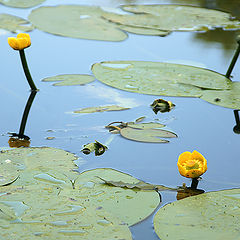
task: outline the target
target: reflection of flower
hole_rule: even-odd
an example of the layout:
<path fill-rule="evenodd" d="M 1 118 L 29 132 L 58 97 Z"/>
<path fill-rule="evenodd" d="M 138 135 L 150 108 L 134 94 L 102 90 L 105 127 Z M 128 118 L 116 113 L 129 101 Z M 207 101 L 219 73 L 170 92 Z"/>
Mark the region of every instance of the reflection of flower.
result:
<path fill-rule="evenodd" d="M 191 152 L 185 152 L 179 155 L 178 162 L 177 164 L 180 174 L 185 177 L 190 178 L 196 178 L 200 176 L 207 171 L 207 162 L 205 158 L 198 152 L 194 150 L 191 154 Z"/>
<path fill-rule="evenodd" d="M 30 140 L 28 139 L 11 137 L 10 138 L 8 142 L 10 147 L 14 148 L 15 146 L 15 148 L 24 147 L 29 147 L 30 145 Z"/>
<path fill-rule="evenodd" d="M 16 38 L 14 37 L 9 37 L 8 40 L 9 45 L 15 50 L 22 50 L 30 46 L 31 44 L 31 40 L 29 34 L 25 33 L 22 33 L 18 34 Z"/>

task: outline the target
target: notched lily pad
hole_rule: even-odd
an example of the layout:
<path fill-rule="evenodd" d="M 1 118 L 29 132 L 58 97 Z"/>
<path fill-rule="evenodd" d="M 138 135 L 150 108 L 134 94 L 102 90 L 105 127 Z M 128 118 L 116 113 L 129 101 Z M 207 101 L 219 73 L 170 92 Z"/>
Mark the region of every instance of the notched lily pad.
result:
<path fill-rule="evenodd" d="M 121 9 L 135 14 L 121 14 L 106 13 L 102 16 L 110 21 L 120 24 L 138 27 L 143 27 L 153 29 L 157 29 L 165 31 L 205 31 L 210 30 L 215 28 L 234 29 L 240 29 L 240 22 L 237 20 L 233 20 L 233 18 L 230 14 L 216 10 L 197 7 L 192 6 L 176 5 L 163 5 L 123 5 Z"/>
<path fill-rule="evenodd" d="M 0 0 L 0 3 L 7 6 L 11 7 L 22 8 L 28 8 L 36 6 L 44 2 L 46 0 Z"/>
<path fill-rule="evenodd" d="M 55 6 L 41 7 L 37 9 L 33 10 L 29 16 L 29 21 L 37 28 L 43 31 L 54 34 L 62 36 L 77 38 L 90 39 L 94 40 L 115 41 L 122 41 L 127 38 L 127 34 L 120 30 L 116 28 L 116 25 L 110 23 L 102 18 L 102 15 L 104 12 L 100 7 L 94 6 L 66 5 Z"/>
<path fill-rule="evenodd" d="M 74 113 L 93 113 L 97 112 L 114 111 L 118 111 L 127 110 L 130 108 L 123 107 L 116 105 L 109 105 L 105 106 L 93 107 L 83 108 L 79 110 L 75 110 Z"/>
<path fill-rule="evenodd" d="M 175 96 L 192 97 L 200 97 L 204 89 L 214 89 L 224 90 L 230 88 L 231 81 L 224 76 L 220 74 L 206 69 L 185 65 L 168 63 L 136 61 L 114 61 L 110 62 L 104 62 L 93 64 L 92 69 L 93 73 L 97 79 L 104 83 L 113 87 L 127 91 L 155 95 Z"/>
<path fill-rule="evenodd" d="M 240 82 L 232 82 L 231 87 L 229 90 L 220 91 L 216 91 L 210 90 L 203 91 L 202 95 L 200 98 L 210 103 L 220 106 L 233 109 L 240 109 L 240 94 L 239 96 L 240 88 Z"/>
<path fill-rule="evenodd" d="M 187 240 L 196 239 L 194 240 L 209 239 L 225 239 L 234 240 L 239 238 L 239 226 L 240 216 L 239 211 L 240 193 L 240 189 L 232 189 L 230 190 L 226 190 L 206 193 L 186 198 L 179 201 L 168 204 L 161 208 L 154 217 L 154 229 L 160 239 L 165 240 L 165 239 L 172 240 L 178 240 L 182 239 Z"/>
<path fill-rule="evenodd" d="M 52 85 L 54 86 L 69 86 L 80 85 L 84 85 L 88 83 L 92 82 L 96 79 L 91 75 L 79 74 L 67 74 L 63 75 L 59 75 L 51 77 L 45 78 L 41 81 L 46 82 L 59 82 L 54 84 Z"/>
<path fill-rule="evenodd" d="M 24 32 L 28 32 L 33 30 L 34 28 L 34 27 L 30 25 L 30 23 L 26 20 L 22 18 L 13 15 L 7 14 L 0 14 L 0 29 L 3 29 L 11 32 L 16 33 L 19 31 Z"/>
<path fill-rule="evenodd" d="M 95 156 L 99 156 L 103 154 L 108 148 L 108 147 L 104 145 L 97 141 L 94 141 L 96 142 L 85 144 L 87 145 L 84 145 L 82 150 L 81 150 L 83 153 L 88 155 L 89 154 L 92 152 L 96 153 L 95 154 Z"/>

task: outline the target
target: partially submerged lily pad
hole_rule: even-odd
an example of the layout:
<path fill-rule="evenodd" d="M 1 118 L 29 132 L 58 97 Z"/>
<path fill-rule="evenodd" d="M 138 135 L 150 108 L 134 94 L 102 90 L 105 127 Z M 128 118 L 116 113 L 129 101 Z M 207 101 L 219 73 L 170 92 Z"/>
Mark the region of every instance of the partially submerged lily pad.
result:
<path fill-rule="evenodd" d="M 104 145 L 97 141 L 94 141 L 96 142 L 85 144 L 87 145 L 84 145 L 82 150 L 81 151 L 85 154 L 90 154 L 91 152 L 95 152 L 95 156 L 98 156 L 103 154 L 108 148 L 108 147 Z"/>
<path fill-rule="evenodd" d="M 113 22 L 124 25 L 154 29 L 157 29 L 165 31 L 205 31 L 210 30 L 215 28 L 234 29 L 240 29 L 240 22 L 237 20 L 233 20 L 231 15 L 227 13 L 221 11 L 210 9 L 191 6 L 177 5 L 166 5 L 162 4 L 160 5 L 123 5 L 122 8 L 123 10 L 128 11 L 135 14 L 121 14 L 106 13 L 102 16 L 107 19 Z"/>
<path fill-rule="evenodd" d="M 220 106 L 228 108 L 236 109 L 240 109 L 240 94 L 239 96 L 240 90 L 240 82 L 232 82 L 231 87 L 229 90 L 220 91 L 216 91 L 210 90 L 203 91 L 202 95 L 200 98 L 210 103 Z"/>
<path fill-rule="evenodd" d="M 46 82 L 57 82 L 59 83 L 54 83 L 53 86 L 69 86 L 80 85 L 84 85 L 88 83 L 92 82 L 96 79 L 91 75 L 79 74 L 67 74 L 63 75 L 59 75 L 51 77 L 45 78 L 41 81 Z"/>
<path fill-rule="evenodd" d="M 0 3 L 7 6 L 11 7 L 22 8 L 28 8 L 36 6 L 44 2 L 46 0 L 0 0 Z"/>
<path fill-rule="evenodd" d="M 105 62 L 97 63 L 92 66 L 92 71 L 96 78 L 104 83 L 113 87 L 132 92 L 156 95 L 193 97 L 199 97 L 202 95 L 203 89 L 218 89 L 223 90 L 230 88 L 231 81 L 224 76 L 220 74 L 206 69 L 190 66 L 177 64 L 156 62 L 132 61 L 111 61 Z"/>
<path fill-rule="evenodd" d="M 60 192 L 58 188 L 54 187 L 43 187 L 35 185 L 18 188 L 6 188 L 2 189 L 3 192 L 0 197 L 0 204 L 5 206 L 3 215 L 9 216 L 8 219 L 0 218 L 1 226 L 4 226 L 1 231 L 1 236 L 3 239 L 10 240 L 15 236 L 24 240 L 31 239 L 59 239 L 61 240 L 66 239 L 73 240 L 83 238 L 87 240 L 98 239 L 122 239 L 131 240 L 131 233 L 127 226 L 122 224 L 121 220 L 103 209 L 96 209 L 95 205 L 91 205 L 86 199 L 76 197 L 75 199 L 59 194 Z M 15 222 L 13 218 L 12 209 L 15 213 Z"/>
<path fill-rule="evenodd" d="M 99 112 L 112 111 L 116 111 L 127 110 L 130 108 L 123 107 L 116 105 L 109 105 L 105 106 L 93 107 L 83 108 L 79 110 L 75 110 L 74 113 L 92 113 Z"/>
<path fill-rule="evenodd" d="M 116 28 L 114 24 L 110 23 L 102 18 L 102 15 L 104 12 L 100 7 L 94 6 L 66 5 L 55 6 L 41 7 L 37 9 L 33 10 L 29 16 L 29 21 L 37 28 L 43 31 L 54 34 L 64 36 L 76 38 L 90 39 L 94 40 L 115 41 L 121 41 L 127 38 L 127 34 L 120 30 Z"/>
<path fill-rule="evenodd" d="M 29 25 L 30 23 L 26 20 L 22 18 L 13 15 L 7 14 L 0 14 L 0 29 L 2 29 L 15 33 L 19 31 L 24 32 L 28 32 L 33 30 L 34 28 L 33 26 Z"/>
<path fill-rule="evenodd" d="M 225 190 L 216 192 L 211 192 L 191 197 L 186 198 L 182 200 L 168 204 L 161 208 L 154 217 L 154 228 L 160 239 L 177 240 L 183 239 L 186 240 L 217 239 L 223 239 L 234 240 L 239 238 L 239 226 L 240 216 L 239 212 L 240 194 L 240 189 L 233 189 L 229 190 Z"/>

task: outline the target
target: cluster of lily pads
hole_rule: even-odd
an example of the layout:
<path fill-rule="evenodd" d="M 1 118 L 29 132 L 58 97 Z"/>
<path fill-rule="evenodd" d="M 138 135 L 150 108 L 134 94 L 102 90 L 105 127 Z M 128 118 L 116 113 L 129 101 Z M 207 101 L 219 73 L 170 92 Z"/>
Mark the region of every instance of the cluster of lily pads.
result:
<path fill-rule="evenodd" d="M 76 165 L 78 158 L 74 155 L 59 149 L 51 148 L 21 148 L 12 150 L 0 152 L 1 175 L 0 194 L 1 236 L 5 239 L 80 239 L 132 239 L 129 227 L 141 221 L 153 213 L 162 200 L 158 191 L 167 190 L 187 193 L 189 189 L 174 189 L 162 186 L 146 183 L 131 176 L 112 169 L 102 168 L 79 173 Z M 207 31 L 215 28 L 232 29 L 240 29 L 240 22 L 225 12 L 188 6 L 172 5 L 125 5 L 120 8 L 108 9 L 95 6 L 65 5 L 49 7 L 42 7 L 34 9 L 30 14 L 27 20 L 7 14 L 0 14 L 0 27 L 13 32 L 22 31 L 31 31 L 36 28 L 49 33 L 69 37 L 108 41 L 121 41 L 127 38 L 127 32 L 138 34 L 165 36 L 174 31 Z M 185 65 L 155 62 L 135 61 L 106 61 L 92 65 L 93 76 L 68 74 L 46 78 L 42 81 L 57 81 L 56 86 L 75 85 L 82 85 L 94 81 L 94 75 L 99 81 L 116 88 L 132 92 L 156 95 L 190 97 L 198 97 L 211 103 L 225 107 L 236 109 L 240 109 L 239 82 L 232 82 L 229 77 L 209 70 Z M 154 228 L 158 236 L 162 239 L 192 239 L 193 235 L 200 239 L 219 238 L 234 239 L 239 238 L 239 189 L 234 189 L 203 194 L 172 203 L 160 208 L 154 218 Z M 177 137 L 174 133 L 160 129 L 163 125 L 156 123 L 141 123 L 137 122 L 118 122 L 118 125 L 112 123 L 106 126 L 111 132 L 120 133 L 123 137 L 133 140 L 155 142 L 168 142 L 158 137 Z M 206 166 L 198 159 L 191 159 L 185 155 L 195 155 L 188 152 L 184 153 L 185 158 L 179 166 L 182 176 L 187 169 L 188 177 L 197 178 L 195 164 L 202 168 L 201 175 L 207 170 Z M 0 0 L 0 3 L 13 7 L 31 7 L 41 4 L 44 0 L 34 1 Z M 105 146 L 97 142 L 85 145 L 83 151 L 88 152 L 95 151 L 96 155 L 105 151 Z M 99 112 L 111 110 L 127 110 L 118 106 L 103 106 L 98 108 Z M 92 109 L 81 109 L 75 113 L 90 113 Z M 26 42 L 30 46 L 30 39 L 24 35 L 24 39 L 21 44 Z M 12 39 L 12 47 L 16 46 L 17 40 Z"/>

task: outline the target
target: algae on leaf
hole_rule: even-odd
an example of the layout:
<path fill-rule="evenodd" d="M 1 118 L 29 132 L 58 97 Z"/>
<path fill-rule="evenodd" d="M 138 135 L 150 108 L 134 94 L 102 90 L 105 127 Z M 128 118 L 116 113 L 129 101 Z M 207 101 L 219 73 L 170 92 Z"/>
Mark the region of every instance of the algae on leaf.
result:
<path fill-rule="evenodd" d="M 95 6 L 68 5 L 67 5 L 61 5 L 55 6 L 41 7 L 33 10 L 29 16 L 29 21 L 37 28 L 43 31 L 54 34 L 62 36 L 87 39 L 109 41 L 122 41 L 127 38 L 127 34 L 120 30 L 116 28 L 115 24 L 110 23 L 102 18 L 102 14 L 105 12 L 99 7 Z"/>
<path fill-rule="evenodd" d="M 154 217 L 154 229 L 160 239 L 165 240 L 181 240 L 179 239 L 190 240 L 215 239 L 225 239 L 232 240 L 239 239 L 240 230 L 239 232 L 240 210 L 239 209 L 240 199 L 240 189 L 233 189 L 229 190 L 225 190 L 214 192 L 204 193 L 199 195 L 186 198 L 179 201 L 168 204 L 161 208 Z"/>
<path fill-rule="evenodd" d="M 28 21 L 24 19 L 13 15 L 7 14 L 2 13 L 1 15 L 0 13 L 0 29 L 2 29 L 15 33 L 19 31 L 28 32 L 33 30 L 34 28 L 33 26 L 29 25 L 28 26 L 29 22 Z"/>
<path fill-rule="evenodd" d="M 134 61 L 111 61 L 107 62 L 96 63 L 92 67 L 92 71 L 96 78 L 106 84 L 126 91 L 156 95 L 174 96 L 193 97 L 201 97 L 203 89 L 217 89 L 221 90 L 228 89 L 231 81 L 224 76 L 213 71 L 201 68 L 185 65 L 168 63 L 156 62 Z"/>
<path fill-rule="evenodd" d="M 0 0 L 0 3 L 7 6 L 11 7 L 22 8 L 30 8 L 38 5 L 44 2 L 46 0 Z"/>
<path fill-rule="evenodd" d="M 91 75 L 79 74 L 67 74 L 63 75 L 59 75 L 51 77 L 44 78 L 42 81 L 45 82 L 57 82 L 59 83 L 54 83 L 53 86 L 69 86 L 80 85 L 84 85 L 88 83 L 93 82 L 95 78 Z"/>
<path fill-rule="evenodd" d="M 159 5 L 123 5 L 122 8 L 124 10 L 135 14 L 121 14 L 106 13 L 102 16 L 110 21 L 120 24 L 125 25 L 144 28 L 157 29 L 165 31 L 205 31 L 210 30 L 215 28 L 234 29 L 240 29 L 240 21 L 236 20 L 233 20 L 231 15 L 227 13 L 221 11 L 210 9 L 196 7 L 192 6 L 176 5 L 166 5 L 163 4 Z"/>

